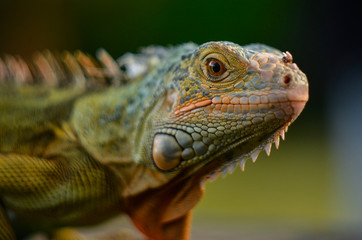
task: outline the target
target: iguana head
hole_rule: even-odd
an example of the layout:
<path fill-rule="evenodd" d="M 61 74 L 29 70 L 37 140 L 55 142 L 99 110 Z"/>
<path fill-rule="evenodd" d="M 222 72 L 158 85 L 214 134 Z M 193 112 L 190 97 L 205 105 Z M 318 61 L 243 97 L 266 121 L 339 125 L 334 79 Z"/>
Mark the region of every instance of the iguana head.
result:
<path fill-rule="evenodd" d="M 163 107 L 168 109 L 165 116 L 158 118 L 154 124 L 155 130 L 153 134 L 152 155 L 153 164 L 159 171 L 173 172 L 189 166 L 196 170 L 215 160 L 213 172 L 235 167 L 240 160 L 243 167 L 246 157 L 255 160 L 260 151 L 264 148 L 269 155 L 272 142 L 279 146 L 279 136 L 284 137 L 285 130 L 300 114 L 308 99 L 308 83 L 305 75 L 292 60 L 292 55 L 288 52 L 283 53 L 275 49 L 259 44 L 255 44 L 242 47 L 236 44 L 228 42 L 210 42 L 199 46 L 196 50 L 182 56 L 179 63 L 171 69 L 169 77 L 173 87 L 169 90 L 167 100 Z"/>

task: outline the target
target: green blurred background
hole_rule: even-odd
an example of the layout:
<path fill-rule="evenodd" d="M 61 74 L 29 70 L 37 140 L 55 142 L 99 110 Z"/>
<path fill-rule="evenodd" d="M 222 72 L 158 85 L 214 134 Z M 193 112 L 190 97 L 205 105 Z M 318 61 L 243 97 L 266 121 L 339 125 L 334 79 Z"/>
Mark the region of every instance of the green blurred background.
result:
<path fill-rule="evenodd" d="M 227 40 L 242 44 L 262 42 L 293 54 L 294 60 L 307 75 L 310 82 L 310 100 L 304 112 L 292 126 L 287 135 L 287 141 L 281 143 L 281 148 L 278 152 L 273 148 L 269 159 L 263 153 L 255 164 L 247 163 L 245 172 L 237 171 L 225 178 L 206 185 L 206 195 L 196 208 L 193 223 L 193 239 L 362 239 L 362 158 L 358 151 L 361 146 L 362 126 L 362 66 L 361 9 L 357 1 L 293 1 L 273 0 L 250 1 L 214 0 L 202 1 L 188 0 L 178 1 L 162 0 L 142 1 L 46 0 L 15 1 L 0 0 L 0 53 L 20 54 L 28 58 L 37 50 L 80 50 L 93 53 L 102 46 L 115 58 L 127 52 L 136 52 L 140 47 L 152 44 L 171 45 L 192 41 L 200 44 L 212 40 Z"/>

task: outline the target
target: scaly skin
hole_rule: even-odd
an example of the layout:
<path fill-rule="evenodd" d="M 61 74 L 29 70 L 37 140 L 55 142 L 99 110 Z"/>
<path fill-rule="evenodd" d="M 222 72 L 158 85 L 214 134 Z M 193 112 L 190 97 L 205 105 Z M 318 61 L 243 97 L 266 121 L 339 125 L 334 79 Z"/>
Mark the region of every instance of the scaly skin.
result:
<path fill-rule="evenodd" d="M 221 172 L 232 172 L 238 163 L 244 168 L 245 160 L 250 157 L 254 162 L 262 148 L 269 154 L 272 142 L 279 146 L 279 137 L 301 112 L 308 98 L 308 84 L 305 76 L 292 61 L 291 55 L 260 44 L 241 46 L 228 42 L 211 42 L 199 46 L 187 44 L 172 48 L 146 49 L 143 54 L 135 55 L 136 65 L 127 62 L 130 54 L 122 58 L 129 66 L 127 74 L 119 71 L 117 64 L 106 55 L 100 60 L 104 68 L 96 67 L 89 57 L 79 54 L 74 58 L 69 54 L 57 60 L 51 55 L 39 55 L 34 61 L 35 71 L 20 60 L 0 61 L 0 81 L 3 85 L 0 91 L 0 209 L 0 239 L 15 239 L 15 234 L 11 226 L 25 226 L 30 231 L 51 231 L 63 227 L 94 224 L 122 213 L 127 214 L 139 230 L 149 239 L 189 239 L 191 210 L 201 198 L 204 190 L 203 183 L 210 178 L 214 178 Z M 84 239 L 70 228 L 53 235 L 54 239 Z M 142 62 L 144 69 L 135 75 L 131 68 Z M 16 220 L 10 222 L 6 212 L 12 212 Z"/>

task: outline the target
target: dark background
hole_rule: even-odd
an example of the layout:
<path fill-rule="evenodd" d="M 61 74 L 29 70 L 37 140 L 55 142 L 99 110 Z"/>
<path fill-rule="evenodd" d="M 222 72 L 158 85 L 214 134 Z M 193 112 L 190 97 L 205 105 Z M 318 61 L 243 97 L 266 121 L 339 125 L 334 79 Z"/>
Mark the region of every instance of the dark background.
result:
<path fill-rule="evenodd" d="M 361 147 L 362 123 L 362 36 L 362 10 L 357 1 L 289 1 L 277 0 L 245 1 L 219 0 L 197 1 L 193 0 L 173 1 L 167 0 L 135 1 L 48 0 L 12 1 L 0 0 L 0 53 L 18 54 L 28 57 L 37 50 L 49 49 L 58 51 L 79 49 L 94 54 L 99 47 L 105 48 L 115 58 L 129 51 L 136 52 L 140 47 L 152 44 L 161 45 L 172 45 L 192 41 L 199 44 L 213 40 L 228 40 L 242 45 L 255 42 L 261 42 L 292 53 L 297 64 L 307 74 L 310 84 L 310 100 L 305 110 L 287 135 L 287 142 L 282 144 L 280 152 L 273 149 L 271 159 L 261 160 L 255 165 L 248 163 L 246 173 L 238 172 L 226 178 L 207 185 L 207 194 L 196 210 L 193 235 L 195 239 L 212 239 L 211 235 L 221 238 L 238 239 L 243 236 L 247 239 L 295 239 L 318 239 L 322 236 L 338 238 L 359 239 L 362 223 L 362 158 L 357 150 Z"/>

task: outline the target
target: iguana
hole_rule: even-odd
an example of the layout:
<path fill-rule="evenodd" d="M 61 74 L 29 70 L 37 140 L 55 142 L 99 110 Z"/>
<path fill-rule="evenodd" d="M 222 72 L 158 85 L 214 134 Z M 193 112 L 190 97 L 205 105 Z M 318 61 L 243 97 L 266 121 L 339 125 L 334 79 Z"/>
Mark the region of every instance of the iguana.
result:
<path fill-rule="evenodd" d="M 103 49 L 98 54 L 98 61 L 81 52 L 74 53 L 54 54 L 49 52 L 37 53 L 32 61 L 25 61 L 16 56 L 5 55 L 0 61 L 0 239 L 15 239 L 17 234 L 14 230 L 18 224 L 30 232 L 43 231 L 50 233 L 65 227 L 94 224 L 123 213 L 127 215 L 146 238 L 160 240 L 189 239 L 191 211 L 203 195 L 205 181 L 222 173 L 232 172 L 239 163 L 243 169 L 247 158 L 254 160 L 263 149 L 269 154 L 273 142 L 278 148 L 280 135 L 283 139 L 285 131 L 301 112 L 308 99 L 308 83 L 305 75 L 292 60 L 292 55 L 262 44 L 253 44 L 242 46 L 229 42 L 209 42 L 199 46 L 189 43 L 169 48 L 157 47 L 144 48 L 139 54 L 126 54 L 116 62 Z M 74 230 L 68 228 L 59 234 L 52 235 L 54 239 L 84 239 Z"/>

